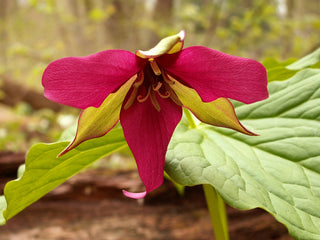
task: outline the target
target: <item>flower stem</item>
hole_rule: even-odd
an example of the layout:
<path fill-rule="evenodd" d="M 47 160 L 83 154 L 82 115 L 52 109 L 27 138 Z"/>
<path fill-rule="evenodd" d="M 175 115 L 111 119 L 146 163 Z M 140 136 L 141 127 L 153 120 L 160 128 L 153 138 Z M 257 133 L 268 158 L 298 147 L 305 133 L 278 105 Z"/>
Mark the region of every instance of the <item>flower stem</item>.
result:
<path fill-rule="evenodd" d="M 196 125 L 190 112 L 190 111 L 184 108 L 183 109 L 184 113 L 188 121 L 190 129 L 191 128 L 196 128 Z"/>
<path fill-rule="evenodd" d="M 212 186 L 208 184 L 204 184 L 203 187 L 207 204 L 209 211 L 213 227 L 215 238 L 217 240 L 229 240 L 228 226 L 227 221 L 227 217 L 225 205 L 223 200 L 216 190 Z"/>

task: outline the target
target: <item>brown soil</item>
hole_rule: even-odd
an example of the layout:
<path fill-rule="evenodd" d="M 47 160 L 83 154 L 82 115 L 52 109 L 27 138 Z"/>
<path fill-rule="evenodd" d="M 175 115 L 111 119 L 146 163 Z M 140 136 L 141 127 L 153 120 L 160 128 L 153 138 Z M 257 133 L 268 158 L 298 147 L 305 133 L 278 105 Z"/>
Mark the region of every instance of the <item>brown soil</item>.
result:
<path fill-rule="evenodd" d="M 32 205 L 13 218 L 4 226 L 0 227 L 0 240 L 134 240 L 138 239 L 169 240 L 182 239 L 199 240 L 214 239 L 210 220 L 201 187 L 187 188 L 184 197 L 179 196 L 171 183 L 166 180 L 163 186 L 149 195 L 146 199 L 139 201 L 126 198 L 121 194 L 121 189 L 129 186 L 130 190 L 141 190 L 141 183 L 136 171 L 109 171 L 101 169 L 94 169 L 79 174 L 51 192 L 41 200 Z M 259 209 L 255 209 L 248 211 L 241 211 L 228 207 L 229 230 L 231 240 L 290 240 L 286 228 L 275 220 L 271 215 Z M 2 182 L 8 180 L 8 176 L 2 178 Z M 0 169 L 2 168 L 0 155 Z"/>

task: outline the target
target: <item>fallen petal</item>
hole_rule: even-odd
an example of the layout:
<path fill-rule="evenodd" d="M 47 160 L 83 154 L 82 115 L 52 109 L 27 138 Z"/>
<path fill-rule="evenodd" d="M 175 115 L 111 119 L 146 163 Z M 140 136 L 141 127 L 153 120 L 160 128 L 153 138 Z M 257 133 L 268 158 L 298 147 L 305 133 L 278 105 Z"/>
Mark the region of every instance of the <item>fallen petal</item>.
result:
<path fill-rule="evenodd" d="M 138 193 L 134 193 L 123 190 L 122 189 L 123 194 L 128 197 L 135 199 L 140 199 L 145 197 L 147 193 L 146 191 Z"/>

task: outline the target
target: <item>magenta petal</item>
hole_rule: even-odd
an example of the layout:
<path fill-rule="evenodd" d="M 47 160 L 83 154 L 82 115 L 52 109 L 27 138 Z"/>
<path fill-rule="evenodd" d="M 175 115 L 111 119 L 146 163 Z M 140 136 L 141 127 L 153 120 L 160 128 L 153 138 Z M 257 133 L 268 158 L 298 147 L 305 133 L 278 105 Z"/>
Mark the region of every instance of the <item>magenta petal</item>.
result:
<path fill-rule="evenodd" d="M 44 87 L 44 93 L 47 98 L 53 101 L 63 104 L 83 109 L 90 106 L 99 107 L 100 105 L 108 95 L 115 90 L 131 77 L 139 71 L 143 62 L 130 52 L 122 50 L 108 50 L 84 57 L 70 57 L 57 60 L 51 63 L 44 72 L 42 79 L 42 83 Z"/>
<path fill-rule="evenodd" d="M 161 108 L 160 113 L 156 110 L 149 99 L 142 103 L 135 102 L 131 107 L 126 110 L 122 110 L 120 116 L 120 121 L 128 144 L 135 158 L 140 176 L 146 188 L 146 193 L 147 193 L 159 187 L 163 181 L 163 176 L 166 150 L 174 130 L 180 120 L 182 115 L 182 111 L 181 107 L 177 105 L 170 100 L 157 97 L 157 99 Z M 134 198 L 143 197 L 143 193 L 138 193 L 136 194 L 125 192 L 125 195 Z"/>
<path fill-rule="evenodd" d="M 196 90 L 204 102 L 210 102 L 221 97 L 234 99 L 246 103 L 251 103 L 262 100 L 268 97 L 267 84 L 267 77 L 265 67 L 255 60 L 233 56 L 214 50 L 205 47 L 197 46 L 193 46 L 185 49 L 175 55 L 165 55 L 157 58 L 157 62 L 170 73 L 178 78 Z"/>

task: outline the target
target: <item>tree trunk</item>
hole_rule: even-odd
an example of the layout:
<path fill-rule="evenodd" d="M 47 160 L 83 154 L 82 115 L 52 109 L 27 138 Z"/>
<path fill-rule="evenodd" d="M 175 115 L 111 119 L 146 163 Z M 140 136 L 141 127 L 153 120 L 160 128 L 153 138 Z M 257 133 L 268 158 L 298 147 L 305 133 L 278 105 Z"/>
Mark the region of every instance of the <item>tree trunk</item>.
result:
<path fill-rule="evenodd" d="M 2 64 L 5 68 L 7 64 L 7 55 L 6 51 L 8 42 L 8 29 L 7 24 L 8 18 L 7 20 L 8 14 L 8 0 L 1 0 L 0 3 L 0 42 L 1 40 L 0 47 L 0 52 L 2 59 Z M 1 59 L 0 62 L 1 64 Z"/>
<path fill-rule="evenodd" d="M 214 3 L 209 2 L 207 3 L 207 7 L 212 9 L 210 17 L 209 15 L 210 21 L 209 26 L 204 37 L 203 44 L 205 46 L 209 46 L 211 45 L 215 35 L 215 33 L 219 25 L 220 19 L 221 11 L 223 4 L 224 1 L 222 0 L 218 0 L 220 1 L 215 2 L 213 6 L 211 5 Z"/>
<path fill-rule="evenodd" d="M 56 103 L 49 100 L 43 96 L 43 94 L 19 84 L 15 80 L 10 77 L 1 75 L 0 77 L 1 83 L 0 87 L 0 91 L 4 92 L 4 97 L 0 98 L 0 102 L 10 106 L 14 106 L 20 102 L 25 102 L 31 105 L 33 109 L 37 109 L 35 110 L 46 108 L 52 109 L 54 111 L 59 111 L 62 109 L 62 105 Z"/>

